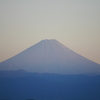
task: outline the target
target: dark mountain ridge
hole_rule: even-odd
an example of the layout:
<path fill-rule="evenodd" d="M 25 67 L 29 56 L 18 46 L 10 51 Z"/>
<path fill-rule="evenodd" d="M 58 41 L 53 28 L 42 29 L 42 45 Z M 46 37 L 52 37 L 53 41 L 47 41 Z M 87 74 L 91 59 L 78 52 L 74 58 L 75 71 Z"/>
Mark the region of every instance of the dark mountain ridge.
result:
<path fill-rule="evenodd" d="M 59 74 L 41 73 L 34 73 L 26 72 L 22 70 L 18 70 L 16 71 L 10 71 L 6 72 L 4 71 L 1 73 L 7 73 L 8 75 L 9 76 L 1 77 L 0 78 L 0 99 L 3 100 L 24 100 L 28 99 L 40 100 L 100 100 L 100 75 L 95 76 L 79 75 L 63 75 Z"/>

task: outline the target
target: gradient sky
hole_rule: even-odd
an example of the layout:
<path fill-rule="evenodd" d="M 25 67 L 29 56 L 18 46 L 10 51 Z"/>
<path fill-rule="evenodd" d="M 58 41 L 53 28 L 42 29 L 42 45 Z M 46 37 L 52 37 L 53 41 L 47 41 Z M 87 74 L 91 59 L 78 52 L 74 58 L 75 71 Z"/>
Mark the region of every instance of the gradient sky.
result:
<path fill-rule="evenodd" d="M 72 50 L 91 60 L 100 64 L 100 0 L 0 0 L 0 62 L 1 62 L 15 55 L 29 47 L 40 41 L 44 39 L 55 39 L 57 40 Z"/>

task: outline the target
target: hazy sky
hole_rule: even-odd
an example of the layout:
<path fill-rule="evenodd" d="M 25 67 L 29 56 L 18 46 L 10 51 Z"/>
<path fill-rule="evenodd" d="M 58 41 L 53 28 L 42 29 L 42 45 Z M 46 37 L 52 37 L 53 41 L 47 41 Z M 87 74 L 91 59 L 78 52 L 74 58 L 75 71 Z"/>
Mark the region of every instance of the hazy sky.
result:
<path fill-rule="evenodd" d="M 100 0 L 0 0 L 0 62 L 5 60 L 15 55 L 29 47 L 40 41 L 44 39 L 55 39 L 57 40 L 69 48 L 89 59 L 96 62 L 100 64 Z"/>

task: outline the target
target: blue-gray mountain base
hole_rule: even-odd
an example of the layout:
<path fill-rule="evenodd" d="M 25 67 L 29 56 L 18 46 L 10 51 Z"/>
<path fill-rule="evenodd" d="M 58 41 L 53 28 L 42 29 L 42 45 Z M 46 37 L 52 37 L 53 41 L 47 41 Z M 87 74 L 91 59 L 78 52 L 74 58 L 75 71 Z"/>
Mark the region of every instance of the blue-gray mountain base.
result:
<path fill-rule="evenodd" d="M 40 73 L 36 73 L 26 72 L 22 70 L 19 70 L 15 71 L 1 71 L 0 74 L 0 100 L 100 100 L 100 75 L 95 76 L 79 75 L 64 75 L 58 74 Z"/>

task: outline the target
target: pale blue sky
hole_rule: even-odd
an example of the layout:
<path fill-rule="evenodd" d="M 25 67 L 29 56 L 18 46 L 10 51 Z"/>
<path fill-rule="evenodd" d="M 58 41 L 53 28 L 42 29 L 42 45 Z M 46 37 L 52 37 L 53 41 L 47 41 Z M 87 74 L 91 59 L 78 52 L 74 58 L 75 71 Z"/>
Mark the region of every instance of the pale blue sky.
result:
<path fill-rule="evenodd" d="M 40 41 L 44 39 L 55 39 L 57 40 L 69 48 L 89 59 L 94 61 L 100 64 L 100 0 L 0 0 L 0 62 L 5 60 L 15 55 L 29 47 Z"/>

